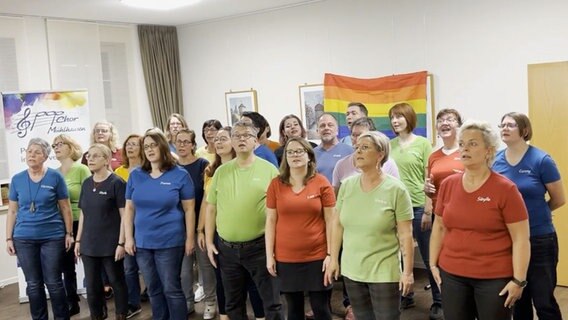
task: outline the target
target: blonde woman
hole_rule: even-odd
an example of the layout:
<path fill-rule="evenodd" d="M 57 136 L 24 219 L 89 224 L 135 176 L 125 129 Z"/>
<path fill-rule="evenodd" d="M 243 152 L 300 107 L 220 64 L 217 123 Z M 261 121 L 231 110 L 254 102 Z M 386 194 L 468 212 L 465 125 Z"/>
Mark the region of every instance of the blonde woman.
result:
<path fill-rule="evenodd" d="M 110 165 L 113 171 L 122 164 L 122 155 L 121 151 L 118 146 L 118 142 L 119 138 L 117 129 L 115 128 L 113 124 L 107 121 L 100 121 L 95 124 L 92 131 L 91 136 L 91 144 L 100 143 L 107 146 L 111 151 L 111 158 Z M 85 153 L 82 158 L 81 163 L 87 165 L 87 161 L 86 157 L 87 153 Z"/>
<path fill-rule="evenodd" d="M 63 175 L 68 189 L 72 212 L 73 224 L 73 233 L 77 235 L 80 212 L 78 205 L 82 184 L 91 174 L 88 167 L 78 162 L 82 155 L 82 151 L 80 146 L 76 141 L 66 134 L 62 134 L 55 137 L 51 146 L 57 159 L 61 165 L 57 170 Z M 70 316 L 80 313 L 79 300 L 77 293 L 77 281 L 75 268 L 75 264 L 74 246 L 66 254 L 63 263 L 64 282 L 70 311 Z"/>

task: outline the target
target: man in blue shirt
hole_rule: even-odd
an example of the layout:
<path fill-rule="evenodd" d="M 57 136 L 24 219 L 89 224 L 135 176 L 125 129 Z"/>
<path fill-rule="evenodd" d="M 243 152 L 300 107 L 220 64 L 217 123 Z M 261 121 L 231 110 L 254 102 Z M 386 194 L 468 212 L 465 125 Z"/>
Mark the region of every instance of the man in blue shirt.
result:
<path fill-rule="evenodd" d="M 324 113 L 319 118 L 317 124 L 318 125 L 317 130 L 321 140 L 321 144 L 314 149 L 317 165 L 317 171 L 325 176 L 331 184 L 333 171 L 337 162 L 341 159 L 353 153 L 353 148 L 346 144 L 339 142 L 337 137 L 338 131 L 338 123 L 336 118 L 332 115 L 328 113 Z"/>

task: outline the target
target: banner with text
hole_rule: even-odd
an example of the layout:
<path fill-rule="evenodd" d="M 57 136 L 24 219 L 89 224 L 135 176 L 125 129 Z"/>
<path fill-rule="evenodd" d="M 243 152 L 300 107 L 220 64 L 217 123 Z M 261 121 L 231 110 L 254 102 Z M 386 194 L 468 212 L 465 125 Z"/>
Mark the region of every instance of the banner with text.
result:
<path fill-rule="evenodd" d="M 40 137 L 51 144 L 55 136 L 62 134 L 68 134 L 82 146 L 88 146 L 90 142 L 90 126 L 88 104 L 88 94 L 86 90 L 69 91 L 29 92 L 2 93 L 6 144 L 8 152 L 7 158 L 10 172 L 10 176 L 27 168 L 25 160 L 26 149 L 30 139 Z M 54 169 L 60 166 L 52 151 L 46 164 Z"/>

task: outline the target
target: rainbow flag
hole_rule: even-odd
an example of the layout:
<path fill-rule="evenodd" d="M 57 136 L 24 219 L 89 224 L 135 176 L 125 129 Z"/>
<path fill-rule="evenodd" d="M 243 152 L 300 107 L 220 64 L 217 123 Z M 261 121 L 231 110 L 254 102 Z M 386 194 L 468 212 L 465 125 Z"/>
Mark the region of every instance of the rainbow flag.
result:
<path fill-rule="evenodd" d="M 427 71 L 396 75 L 370 79 L 361 79 L 326 73 L 324 80 L 324 111 L 333 114 L 339 120 L 339 136 L 342 137 L 350 134 L 345 117 L 347 106 L 350 102 L 361 102 L 366 106 L 369 112 L 369 117 L 373 119 L 377 129 L 391 138 L 395 136 L 391 129 L 388 111 L 394 105 L 401 102 L 406 102 L 413 107 L 417 115 L 417 126 L 414 131 L 415 134 L 427 137 Z"/>

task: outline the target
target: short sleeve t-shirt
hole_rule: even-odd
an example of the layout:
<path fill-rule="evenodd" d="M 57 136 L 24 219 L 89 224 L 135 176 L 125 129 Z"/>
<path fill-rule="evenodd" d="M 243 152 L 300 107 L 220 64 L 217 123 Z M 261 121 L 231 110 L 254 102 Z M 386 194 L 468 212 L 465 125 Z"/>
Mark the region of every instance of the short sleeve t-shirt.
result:
<path fill-rule="evenodd" d="M 261 158 L 271 163 L 277 168 L 278 168 L 278 162 L 276 157 L 273 151 L 265 145 L 261 144 L 254 150 L 254 154 L 260 158 Z"/>
<path fill-rule="evenodd" d="M 191 178 L 186 170 L 178 166 L 174 167 L 156 178 L 151 177 L 149 173 L 139 168 L 134 169 L 130 174 L 126 190 L 126 199 L 133 202 L 135 209 L 135 217 L 134 221 L 136 246 L 145 249 L 163 249 L 181 246 L 185 244 L 186 235 L 185 222 L 185 213 L 181 204 L 181 200 L 190 200 L 195 198 L 195 191 Z"/>
<path fill-rule="evenodd" d="M 126 184 L 122 178 L 115 174 L 111 174 L 108 178 L 100 182 L 95 186 L 93 177 L 89 177 L 83 184 L 80 198 L 79 205 L 83 213 L 83 225 L 81 237 L 81 245 L 80 250 L 82 254 L 95 257 L 105 257 L 114 256 L 119 240 L 121 222 L 120 209 L 125 207 L 125 192 Z"/>
<path fill-rule="evenodd" d="M 81 187 L 83 183 L 91 174 L 91 173 L 88 167 L 80 163 L 75 162 L 64 177 L 68 189 L 72 212 L 72 216 L 74 221 L 78 221 L 80 215 L 80 211 L 78 205 L 81 191 Z"/>
<path fill-rule="evenodd" d="M 442 218 L 446 230 L 439 258 L 439 265 L 445 271 L 455 275 L 479 279 L 490 279 L 513 277 L 512 252 L 512 241 L 506 225 L 522 221 L 527 219 L 527 211 L 521 196 L 514 183 L 498 173 L 493 172 L 484 184 L 475 191 L 470 193 L 466 192 L 462 185 L 463 174 L 458 173 L 447 177 L 442 183 L 439 193 L 435 213 Z"/>
<path fill-rule="evenodd" d="M 271 209 L 276 209 L 277 216 L 275 246 L 275 257 L 277 261 L 293 263 L 315 261 L 325 259 L 327 252 L 326 226 L 323 208 L 335 207 L 335 197 L 333 189 L 325 177 L 317 173 L 306 185 L 299 193 L 293 191 L 291 186 L 284 183 L 277 177 L 273 179 L 267 191 L 266 206 Z"/>
<path fill-rule="evenodd" d="M 425 195 L 423 190 L 425 177 L 425 171 L 428 164 L 428 158 L 431 152 L 431 143 L 425 138 L 417 135 L 414 140 L 407 146 L 401 148 L 399 137 L 394 138 L 390 142 L 391 151 L 390 152 L 390 157 L 395 160 L 398 168 L 401 180 L 407 188 L 410 194 L 412 201 L 414 207 L 423 207 L 425 203 Z"/>
<path fill-rule="evenodd" d="M 443 180 L 449 176 L 456 173 L 463 173 L 464 167 L 460 157 L 459 150 L 446 155 L 442 150 L 443 149 L 438 149 L 429 156 L 428 163 L 429 176 L 433 178 L 432 181 L 437 191 L 438 191 Z M 433 208 L 435 208 L 437 196 L 437 192 L 431 196 Z"/>
<path fill-rule="evenodd" d="M 353 148 L 350 146 L 343 143 L 338 143 L 330 149 L 326 150 L 320 145 L 313 149 L 316 157 L 317 169 L 318 172 L 326 177 L 330 183 L 333 181 L 333 171 L 338 161 L 343 158 L 353 153 Z"/>
<path fill-rule="evenodd" d="M 277 176 L 278 172 L 274 165 L 257 156 L 250 167 L 243 168 L 239 167 L 234 159 L 222 165 L 216 170 L 207 194 L 207 202 L 217 208 L 216 220 L 217 232 L 222 239 L 232 242 L 243 242 L 255 239 L 263 235 L 265 228 L 266 191 L 273 178 Z"/>
<path fill-rule="evenodd" d="M 125 181 L 128 181 L 128 179 L 130 172 L 129 168 L 127 168 L 123 165 L 114 170 L 114 173 L 118 175 L 120 177 Z"/>
<path fill-rule="evenodd" d="M 195 211 L 196 223 L 199 217 L 199 213 L 204 194 L 204 169 L 210 164 L 207 160 L 202 158 L 198 158 L 197 160 L 190 164 L 186 165 L 181 165 L 189 174 L 192 180 L 195 190 Z"/>
<path fill-rule="evenodd" d="M 213 163 L 215 159 L 215 153 L 209 153 L 205 145 L 201 147 L 199 147 L 196 151 L 195 156 L 198 157 L 206 159 L 209 163 Z"/>
<path fill-rule="evenodd" d="M 398 282 L 400 278 L 399 244 L 397 234 L 397 222 L 413 220 L 413 210 L 409 194 L 402 182 L 394 177 L 385 174 L 385 180 L 372 190 L 365 193 L 361 188 L 361 175 L 356 175 L 344 181 L 338 194 L 336 207 L 340 216 L 340 222 L 344 229 L 343 238 L 343 251 L 341 261 L 343 275 L 355 281 L 375 283 Z"/>
<path fill-rule="evenodd" d="M 9 200 L 14 201 L 18 203 L 18 208 L 15 225 L 12 237 L 20 239 L 41 240 L 63 238 L 66 232 L 63 218 L 58 206 L 58 201 L 69 198 L 68 190 L 63 176 L 55 169 L 47 168 L 44 177 L 37 183 L 31 180 L 27 170 L 21 172 L 17 174 L 12 178 L 9 190 Z M 36 210 L 32 213 L 30 210 L 33 201 Z"/>
<path fill-rule="evenodd" d="M 513 166 L 508 163 L 505 156 L 505 150 L 500 151 L 496 156 L 493 168 L 495 171 L 505 176 L 515 183 L 522 196 L 528 211 L 531 236 L 535 236 L 548 234 L 556 232 L 552 220 L 552 213 L 545 197 L 547 191 L 546 184 L 558 181 L 560 180 L 560 174 L 555 163 L 549 155 L 543 151 L 530 145 L 521 160 L 517 165 Z"/>

